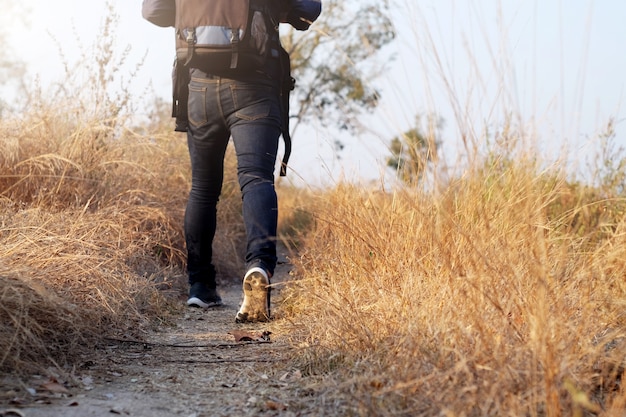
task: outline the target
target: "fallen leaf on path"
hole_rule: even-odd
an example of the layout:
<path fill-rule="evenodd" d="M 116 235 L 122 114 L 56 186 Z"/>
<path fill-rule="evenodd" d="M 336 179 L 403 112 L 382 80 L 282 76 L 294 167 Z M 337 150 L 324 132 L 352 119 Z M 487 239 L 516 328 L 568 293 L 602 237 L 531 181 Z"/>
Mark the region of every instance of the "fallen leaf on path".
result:
<path fill-rule="evenodd" d="M 265 331 L 261 333 L 257 333 L 245 331 L 234 330 L 228 333 L 234 336 L 236 342 L 270 342 L 270 336 L 271 332 Z"/>
<path fill-rule="evenodd" d="M 287 410 L 288 406 L 284 404 L 275 401 L 269 400 L 266 403 L 266 405 L 267 409 L 273 411 L 283 411 Z"/>
<path fill-rule="evenodd" d="M 69 393 L 69 390 L 55 379 L 56 378 L 51 378 L 50 380 L 44 383 L 39 386 L 39 389 L 43 391 L 47 391 L 53 393 L 59 393 L 63 394 L 65 393 Z"/>
<path fill-rule="evenodd" d="M 382 381 L 377 379 L 374 379 L 370 381 L 369 385 L 373 388 L 377 389 L 378 390 L 382 389 L 385 385 L 386 384 Z"/>

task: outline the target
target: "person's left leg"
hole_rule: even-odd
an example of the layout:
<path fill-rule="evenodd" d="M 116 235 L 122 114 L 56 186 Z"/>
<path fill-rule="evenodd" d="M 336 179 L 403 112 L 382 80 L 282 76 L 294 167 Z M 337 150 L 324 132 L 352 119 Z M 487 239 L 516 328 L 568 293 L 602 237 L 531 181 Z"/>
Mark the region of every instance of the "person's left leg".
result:
<path fill-rule="evenodd" d="M 195 70 L 190 83 L 188 144 L 192 175 L 191 187 L 185 213 L 184 226 L 187 251 L 187 267 L 190 287 L 188 305 L 206 308 L 221 304 L 221 299 L 216 289 L 216 273 L 212 258 L 212 245 L 216 229 L 217 205 L 222 189 L 224 157 L 230 134 L 220 110 L 219 99 L 222 84 L 220 79 Z"/>

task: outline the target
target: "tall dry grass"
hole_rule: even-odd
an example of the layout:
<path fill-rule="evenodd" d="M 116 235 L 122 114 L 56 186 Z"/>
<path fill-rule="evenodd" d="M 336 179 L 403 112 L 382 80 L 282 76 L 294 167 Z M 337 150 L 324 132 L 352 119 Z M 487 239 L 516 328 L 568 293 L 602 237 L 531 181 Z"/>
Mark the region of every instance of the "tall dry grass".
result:
<path fill-rule="evenodd" d="M 3 370 L 16 370 L 19 364 L 42 363 L 48 358 L 57 361 L 76 352 L 69 347 L 85 347 L 87 341 L 95 342 L 104 333 L 111 335 L 139 329 L 153 318 L 165 318 L 174 306 L 169 302 L 186 292 L 184 238 L 182 229 L 185 205 L 190 181 L 186 142 L 183 136 L 165 132 L 142 135 L 129 129 L 117 134 L 97 120 L 79 121 L 78 125 L 70 123 L 51 108 L 43 114 L 25 114 L 18 120 L 5 120 L 0 146 L 0 250 L 3 287 L 0 351 L 7 352 L 0 364 Z M 215 245 L 223 255 L 218 260 L 218 270 L 226 278 L 239 273 L 241 246 L 240 198 L 233 179 L 228 179 L 220 208 L 220 233 Z M 51 344 L 50 337 L 59 341 Z"/>
<path fill-rule="evenodd" d="M 186 295 L 183 219 L 190 179 L 186 137 L 173 132 L 172 120 L 167 113 L 157 111 L 147 122 L 135 117 L 135 104 L 142 98 L 134 96 L 128 81 L 119 83 L 117 76 L 126 63 L 126 53 L 119 54 L 113 36 L 116 18 L 113 6 L 109 2 L 109 12 L 96 44 L 85 52 L 80 62 L 66 64 L 67 72 L 63 80 L 47 89 L 34 83 L 22 96 L 25 105 L 0 119 L 0 285 L 0 372 L 30 372 L 40 367 L 75 365 L 79 354 L 92 350 L 106 336 L 138 335 L 152 325 L 165 323 L 180 306 L 179 297 Z M 221 255 L 216 266 L 225 279 L 239 273 L 241 245 L 240 195 L 232 174 L 226 177 L 220 209 L 220 229 L 216 247 Z"/>
<path fill-rule="evenodd" d="M 625 203 L 623 193 L 570 183 L 556 166 L 546 169 L 535 155 L 497 152 L 483 159 L 475 158 L 464 174 L 430 189 L 407 188 L 375 192 L 345 184 L 329 190 L 281 190 L 281 237 L 300 252 L 295 262 L 298 279 L 289 287 L 284 306 L 294 343 L 294 360 L 310 374 L 324 374 L 329 391 L 343 396 L 338 414 L 383 415 L 512 415 L 545 416 L 622 415 L 626 402 L 622 379 L 626 352 Z M 130 103 L 108 95 L 107 81 L 116 63 L 109 44 L 100 46 L 105 58 L 81 80 L 74 72 L 54 94 L 31 90 L 27 112 L 0 121 L 0 348 L 0 371 L 5 372 L 51 365 L 75 364 L 79 354 L 99 343 L 103 335 L 125 335 L 145 329 L 153 317 L 163 323 L 177 306 L 169 301 L 185 291 L 182 221 L 189 182 L 188 158 L 184 138 L 170 132 L 171 124 L 150 123 L 139 126 L 128 117 Z M 218 268 L 226 276 L 240 268 L 241 235 L 240 198 L 234 177 L 227 177 L 219 211 Z"/>
<path fill-rule="evenodd" d="M 429 102 L 442 95 L 448 99 L 461 154 L 455 170 L 433 166 L 434 181 L 426 186 L 371 190 L 344 184 L 309 197 L 306 207 L 313 220 L 313 230 L 304 237 L 295 277 L 283 304 L 293 338 L 293 357 L 305 371 L 323 378 L 319 388 L 328 395 L 338 395 L 338 415 L 393 416 L 624 416 L 626 393 L 623 383 L 626 361 L 626 233 L 623 155 L 609 151 L 600 158 L 595 182 L 585 184 L 572 179 L 572 167 L 542 158 L 540 130 L 531 122 L 543 116 L 532 114 L 527 122 L 517 107 L 516 92 L 530 87 L 509 84 L 516 75 L 507 42 L 507 21 L 498 7 L 499 36 L 492 46 L 486 34 L 488 22 L 471 20 L 484 29 L 483 37 L 460 48 L 469 56 L 467 72 L 454 79 L 460 64 L 448 55 L 455 45 L 436 46 L 434 41 L 448 26 L 438 26 L 415 2 L 405 2 L 407 44 L 416 45 L 415 60 L 426 83 L 411 96 Z M 612 150 L 610 127 L 603 149 Z M 401 86 L 403 92 L 410 92 L 412 77 Z M 494 66 L 484 72 L 485 56 Z M 468 48 L 480 44 L 482 55 Z M 476 16 L 456 16 L 464 22 Z M 566 162 L 569 155 L 556 155 Z"/>
<path fill-rule="evenodd" d="M 4 370 L 16 369 L 18 364 L 43 363 L 48 358 L 58 362 L 76 352 L 71 348 L 98 340 L 94 336 L 109 333 L 122 332 L 141 323 L 143 312 L 157 313 L 164 300 L 155 289 L 160 285 L 172 286 L 184 261 L 181 226 L 187 180 L 184 174 L 184 153 L 172 149 L 175 138 L 139 136 L 131 131 L 117 132 L 96 118 L 70 121 L 51 107 L 21 115 L 19 119 L 3 120 L 0 156 L 0 255 L 3 273 L 2 326 L 2 351 L 7 353 L 0 364 Z"/>
<path fill-rule="evenodd" d="M 624 197 L 604 201 L 602 210 L 594 209 L 603 203 L 585 198 L 556 172 L 539 168 L 536 157 L 492 158 L 463 177 L 453 181 L 436 193 L 404 188 L 393 192 L 372 192 L 352 186 L 340 186 L 312 198 L 309 204 L 317 225 L 307 239 L 297 266 L 299 279 L 293 283 L 286 307 L 291 314 L 297 358 L 309 373 L 326 373 L 352 401 L 346 408 L 359 415 L 448 415 L 497 416 L 623 415 L 626 397 L 622 382 L 626 353 L 626 225 L 623 215 Z M 581 212 L 596 212 L 581 226 Z"/>

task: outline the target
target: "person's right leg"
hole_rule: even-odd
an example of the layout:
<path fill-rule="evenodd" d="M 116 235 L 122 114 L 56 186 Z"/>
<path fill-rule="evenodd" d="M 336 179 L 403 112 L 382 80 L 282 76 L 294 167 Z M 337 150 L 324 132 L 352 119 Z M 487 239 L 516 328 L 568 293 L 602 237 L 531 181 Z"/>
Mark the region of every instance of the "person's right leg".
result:
<path fill-rule="evenodd" d="M 234 82 L 231 89 L 234 111 L 228 118 L 237 156 L 238 178 L 243 200 L 243 215 L 247 236 L 246 271 L 243 282 L 244 301 L 236 317 L 237 322 L 267 321 L 270 317 L 269 305 L 270 279 L 276 265 L 276 243 L 278 210 L 277 197 L 274 185 L 274 175 L 279 138 L 281 133 L 281 118 L 279 100 L 277 90 L 271 86 L 246 82 Z"/>

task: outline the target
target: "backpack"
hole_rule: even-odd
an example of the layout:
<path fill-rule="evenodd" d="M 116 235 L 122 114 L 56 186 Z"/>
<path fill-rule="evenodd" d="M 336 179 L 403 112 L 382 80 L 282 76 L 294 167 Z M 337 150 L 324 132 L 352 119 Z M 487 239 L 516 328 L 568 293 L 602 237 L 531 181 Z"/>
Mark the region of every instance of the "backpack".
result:
<path fill-rule="evenodd" d="M 289 132 L 289 92 L 294 89 L 295 81 L 291 76 L 289 54 L 281 47 L 278 29 L 280 16 L 286 11 L 282 18 L 298 30 L 306 30 L 321 12 L 321 0 L 143 0 L 142 15 L 147 20 L 161 27 L 175 26 L 176 32 L 176 57 L 172 74 L 173 88 L 172 116 L 176 119 L 175 131 L 186 132 L 188 128 L 187 107 L 189 72 L 189 67 L 195 67 L 208 72 L 218 73 L 231 70 L 251 70 L 261 68 L 269 57 L 279 59 L 281 71 L 280 78 L 282 86 L 280 94 L 283 119 L 282 133 L 285 144 L 284 155 L 279 174 L 285 177 L 288 160 L 291 152 L 291 140 Z"/>
<path fill-rule="evenodd" d="M 175 0 L 176 8 L 175 28 L 176 32 L 176 52 L 178 62 L 187 66 L 200 68 L 208 72 L 220 72 L 232 70 L 253 70 L 263 66 L 268 57 L 279 58 L 280 44 L 278 29 L 281 0 Z"/>

